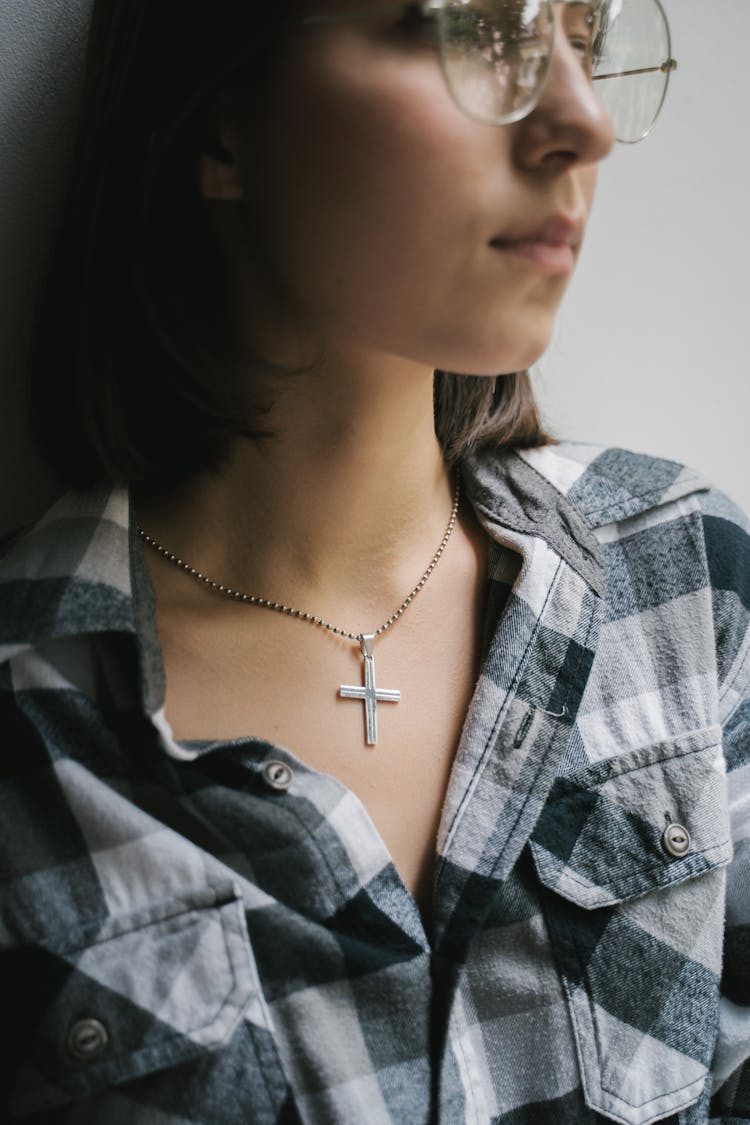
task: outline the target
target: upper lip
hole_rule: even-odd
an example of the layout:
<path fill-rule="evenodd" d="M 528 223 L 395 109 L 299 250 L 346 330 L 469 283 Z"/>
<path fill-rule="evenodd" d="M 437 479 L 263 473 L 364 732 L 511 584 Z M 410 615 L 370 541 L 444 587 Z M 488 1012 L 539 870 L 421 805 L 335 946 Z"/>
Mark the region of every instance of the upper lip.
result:
<path fill-rule="evenodd" d="M 539 243 L 557 246 L 565 245 L 575 247 L 582 241 L 585 225 L 583 216 L 557 213 L 530 227 L 497 235 L 490 241 L 503 245 L 511 245 L 525 243 Z"/>

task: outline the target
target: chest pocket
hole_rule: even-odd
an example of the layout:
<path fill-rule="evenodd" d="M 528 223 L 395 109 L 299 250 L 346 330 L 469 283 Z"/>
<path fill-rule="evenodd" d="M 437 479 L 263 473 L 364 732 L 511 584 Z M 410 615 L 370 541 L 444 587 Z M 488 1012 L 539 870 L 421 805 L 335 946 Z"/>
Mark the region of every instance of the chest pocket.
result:
<path fill-rule="evenodd" d="M 66 942 L 65 948 L 40 945 L 23 953 L 16 969 L 24 977 L 25 1026 L 16 1045 L 18 1060 L 9 1111 L 14 1120 L 99 1094 L 79 1120 L 107 1121 L 106 1093 L 124 1082 L 149 1077 L 227 1044 L 241 1024 L 263 1033 L 264 1006 L 246 927 L 243 905 L 233 887 L 198 890 L 187 901 L 166 903 L 108 923 L 93 934 L 80 934 Z"/>
<path fill-rule="evenodd" d="M 626 1125 L 647 1125 L 695 1103 L 705 1088 L 716 1037 L 724 912 L 724 865 L 732 858 L 720 728 L 712 728 L 669 742 L 636 750 L 557 780 L 531 840 L 532 857 L 543 888 L 542 900 L 553 949 L 571 1014 L 586 1102 L 592 1109 Z"/>

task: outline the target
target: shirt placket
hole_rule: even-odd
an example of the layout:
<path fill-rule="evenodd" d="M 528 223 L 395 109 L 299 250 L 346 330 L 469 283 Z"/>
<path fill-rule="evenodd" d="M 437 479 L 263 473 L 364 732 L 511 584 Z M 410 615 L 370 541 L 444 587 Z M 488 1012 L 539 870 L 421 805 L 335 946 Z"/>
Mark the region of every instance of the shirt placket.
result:
<path fill-rule="evenodd" d="M 493 1115 L 482 1092 L 484 1084 L 471 1077 L 487 1069 L 479 1055 L 481 1039 L 461 1000 L 462 967 L 470 955 L 471 940 L 478 934 L 504 880 L 508 878 L 532 832 L 568 748 L 579 703 L 587 681 L 597 643 L 601 619 L 601 598 L 599 593 L 543 540 L 506 532 L 505 543 L 523 554 L 522 571 L 491 643 L 467 721 L 449 787 L 439 839 L 439 859 L 436 873 L 432 937 L 434 994 L 433 1026 L 441 1027 L 446 1038 L 436 1059 L 435 1120 L 456 1120 L 457 1085 L 463 1088 L 462 1117 L 468 1122 L 488 1122 Z"/>

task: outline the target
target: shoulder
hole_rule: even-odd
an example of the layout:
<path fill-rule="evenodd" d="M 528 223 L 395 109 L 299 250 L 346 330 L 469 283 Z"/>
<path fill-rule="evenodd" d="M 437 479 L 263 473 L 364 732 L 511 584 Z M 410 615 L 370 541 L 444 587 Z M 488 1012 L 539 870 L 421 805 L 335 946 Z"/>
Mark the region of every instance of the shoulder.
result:
<path fill-rule="evenodd" d="M 654 525 L 662 516 L 665 523 L 693 512 L 700 521 L 706 548 L 708 566 L 717 583 L 722 586 L 732 585 L 746 598 L 750 567 L 750 519 L 734 501 L 696 470 L 675 461 L 625 449 L 572 442 L 561 443 L 520 453 L 523 459 L 571 502 L 593 530 L 606 529 L 632 521 L 638 526 L 638 516 L 651 517 L 642 522 Z M 601 538 L 610 538 L 605 531 Z"/>
<path fill-rule="evenodd" d="M 125 489 L 108 489 L 63 496 L 49 511 L 22 532 L 11 537 L 0 561 L 0 729 L 4 735 L 0 752 L 5 782 L 27 820 L 38 796 L 56 783 L 49 780 L 72 762 L 88 766 L 95 746 L 98 769 L 111 768 L 117 752 L 114 733 L 129 714 L 139 714 L 139 656 L 135 609 L 131 588 L 129 495 Z M 65 805 L 50 795 L 48 813 Z M 67 815 L 63 812 L 49 833 L 57 831 Z"/>
<path fill-rule="evenodd" d="M 659 563 L 654 546 L 682 528 L 699 537 L 707 579 L 714 589 L 731 589 L 746 607 L 750 598 L 750 520 L 738 505 L 697 470 L 673 460 L 620 448 L 574 442 L 562 442 L 515 453 L 560 501 L 573 508 L 602 546 L 627 539 L 632 553 L 640 547 L 651 556 L 651 566 Z"/>
<path fill-rule="evenodd" d="M 620 448 L 573 442 L 561 442 L 529 450 L 518 450 L 488 445 L 465 457 L 468 485 L 475 507 L 541 536 L 599 591 L 596 568 L 608 570 L 617 556 L 616 543 L 626 547 L 631 571 L 640 567 L 644 574 L 682 576 L 689 585 L 702 573 L 706 585 L 733 584 L 746 590 L 750 576 L 750 527 L 742 511 L 701 473 L 674 460 Z M 690 550 L 683 550 L 683 541 L 689 541 Z M 679 582 L 672 587 L 673 595 L 678 593 Z"/>
<path fill-rule="evenodd" d="M 678 462 L 625 449 L 570 442 L 522 452 L 521 458 L 572 504 L 604 544 L 626 538 L 642 543 L 645 549 L 681 525 L 700 535 L 707 577 L 712 589 L 731 591 L 746 609 L 750 600 L 750 519 L 735 502 L 697 471 Z"/>
<path fill-rule="evenodd" d="M 737 711 L 750 691 L 750 519 L 733 500 L 693 469 L 678 462 L 622 449 L 567 442 L 523 453 L 523 459 L 571 502 L 593 530 L 601 547 L 606 574 L 607 617 L 613 624 L 640 615 L 651 629 L 657 629 L 657 616 L 670 617 L 673 633 L 679 632 L 694 650 L 710 640 L 718 680 L 720 712 L 723 722 Z"/>
<path fill-rule="evenodd" d="M 34 523 L 6 537 L 0 548 L 0 661 L 25 647 L 66 636 L 132 629 L 129 552 L 129 497 L 126 489 L 108 486 L 87 492 L 66 494 Z"/>
<path fill-rule="evenodd" d="M 593 529 L 651 511 L 687 496 L 697 496 L 712 489 L 710 483 L 702 474 L 676 461 L 620 448 L 574 442 L 563 442 L 522 452 L 522 458 L 570 501 Z"/>

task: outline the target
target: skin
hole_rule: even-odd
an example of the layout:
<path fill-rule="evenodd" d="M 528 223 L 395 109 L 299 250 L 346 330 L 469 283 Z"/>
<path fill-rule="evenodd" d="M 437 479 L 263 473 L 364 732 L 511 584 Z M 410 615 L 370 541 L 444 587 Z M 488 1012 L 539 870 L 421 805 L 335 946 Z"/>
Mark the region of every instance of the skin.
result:
<path fill-rule="evenodd" d="M 451 506 L 452 484 L 432 428 L 433 369 L 489 375 L 523 369 L 547 347 L 568 277 L 488 245 L 495 236 L 513 238 L 557 214 L 583 225 L 593 202 L 597 165 L 613 145 L 612 128 L 566 36 L 558 34 L 549 79 L 537 108 L 521 122 L 498 128 L 473 122 L 454 105 L 442 78 L 435 45 L 421 31 L 399 28 L 394 18 L 299 29 L 290 38 L 260 126 L 241 104 L 223 100 L 219 136 L 233 158 L 227 163 L 205 156 L 201 170 L 203 194 L 227 254 L 248 385 L 273 396 L 272 439 L 259 445 L 237 441 L 223 473 L 202 476 L 138 506 L 140 524 L 169 548 L 221 582 L 308 610 L 354 631 L 372 631 L 395 610 L 422 573 L 442 536 Z M 455 752 L 478 670 L 487 546 L 466 504 L 449 546 L 432 578 L 403 618 L 376 646 L 379 685 L 401 688 L 403 703 L 379 707 L 380 740 L 376 751 L 363 749 L 362 706 L 336 697 L 338 684 L 361 682 L 358 648 L 300 622 L 264 610 L 237 610 L 150 554 L 167 678 L 167 714 L 178 738 L 263 736 L 349 786 L 362 800 L 427 918 L 435 837 Z M 315 364 L 304 374 L 269 381 L 252 358 L 259 348 L 286 365 Z M 336 0 L 309 9 L 334 12 Z"/>

